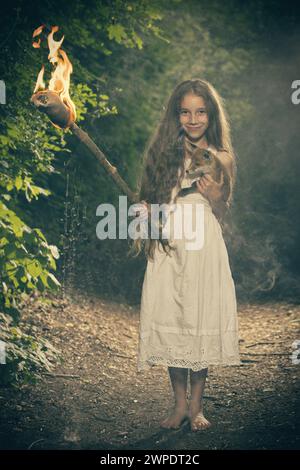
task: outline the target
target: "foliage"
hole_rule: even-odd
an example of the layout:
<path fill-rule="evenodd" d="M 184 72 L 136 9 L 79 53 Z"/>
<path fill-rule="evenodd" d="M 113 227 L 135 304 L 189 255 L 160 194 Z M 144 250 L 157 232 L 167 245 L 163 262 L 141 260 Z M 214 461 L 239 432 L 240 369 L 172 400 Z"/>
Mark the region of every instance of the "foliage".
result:
<path fill-rule="evenodd" d="M 117 0 L 110 2 L 91 2 L 94 15 L 86 7 L 86 3 L 77 0 L 61 8 L 61 2 L 56 1 L 39 5 L 23 1 L 8 5 L 2 10 L 1 31 L 4 39 L 0 41 L 4 53 L 0 57 L 0 72 L 8 86 L 8 104 L 0 109 L 1 116 L 0 125 L 0 271 L 1 275 L 0 292 L 1 338 L 7 345 L 10 377 L 14 376 L 16 380 L 28 379 L 39 366 L 50 367 L 45 351 L 55 352 L 45 340 L 28 335 L 18 326 L 20 321 L 19 303 L 23 295 L 32 291 L 57 290 L 62 285 L 53 272 L 57 269 L 56 260 L 60 259 L 57 225 L 51 225 L 51 206 L 57 213 L 65 209 L 56 189 L 65 176 L 62 170 L 71 151 L 67 132 L 51 126 L 47 117 L 32 108 L 29 101 L 37 74 L 48 53 L 45 41 L 39 50 L 33 50 L 31 43 L 32 32 L 39 25 L 37 17 L 47 18 L 50 24 L 58 24 L 66 38 L 64 46 L 76 72 L 72 78 L 71 96 L 76 106 L 78 123 L 90 112 L 93 118 L 116 115 L 118 111 L 115 104 L 111 104 L 105 77 L 96 78 L 92 71 L 84 67 L 79 59 L 81 53 L 84 64 L 84 53 L 87 48 L 96 49 L 106 57 L 111 56 L 110 44 L 116 44 L 121 47 L 142 49 L 143 43 L 142 32 L 160 36 L 160 30 L 155 23 L 161 18 L 150 1 L 128 2 Z M 50 197 L 49 212 L 40 208 Z M 47 63 L 45 78 L 47 83 L 51 70 Z M 55 243 L 48 243 L 44 227 Z M 56 196 L 57 200 L 52 203 L 51 199 Z"/>
<path fill-rule="evenodd" d="M 0 265 L 1 279 L 0 304 L 2 309 L 7 313 L 17 312 L 17 306 L 20 296 L 23 292 L 28 293 L 36 289 L 42 291 L 46 288 L 55 288 L 61 285 L 49 269 L 56 269 L 56 260 L 59 256 L 56 245 L 48 245 L 47 241 L 42 232 L 38 228 L 32 229 L 25 224 L 16 214 L 14 211 L 9 210 L 5 204 L 0 201 Z"/>
<path fill-rule="evenodd" d="M 31 327 L 33 331 L 29 334 L 24 332 L 24 328 L 20 328 L 10 315 L 0 313 L 0 341 L 3 341 L 5 345 L 5 363 L 0 366 L 0 384 L 11 384 L 15 385 L 26 382 L 35 382 L 43 370 L 51 371 L 58 357 L 59 351 L 50 344 L 46 339 L 38 337 L 34 327 Z"/>

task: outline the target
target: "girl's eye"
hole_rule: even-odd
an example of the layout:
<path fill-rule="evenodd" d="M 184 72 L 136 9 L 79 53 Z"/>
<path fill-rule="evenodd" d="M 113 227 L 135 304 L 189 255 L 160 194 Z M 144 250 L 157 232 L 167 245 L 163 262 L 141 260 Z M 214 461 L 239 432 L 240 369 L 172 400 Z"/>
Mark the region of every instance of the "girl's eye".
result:
<path fill-rule="evenodd" d="M 207 113 L 206 112 L 205 110 L 199 110 L 198 113 L 203 114 Z M 189 112 L 184 110 L 179 113 L 181 114 L 186 114 Z"/>

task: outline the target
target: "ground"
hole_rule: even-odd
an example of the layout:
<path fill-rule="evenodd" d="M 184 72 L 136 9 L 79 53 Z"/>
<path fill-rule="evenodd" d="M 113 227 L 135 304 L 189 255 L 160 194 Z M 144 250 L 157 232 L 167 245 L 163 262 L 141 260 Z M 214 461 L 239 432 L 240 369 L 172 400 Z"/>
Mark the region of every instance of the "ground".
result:
<path fill-rule="evenodd" d="M 299 339 L 300 306 L 290 303 L 238 304 L 240 347 L 242 366 L 210 367 L 204 399 L 205 414 L 212 424 L 210 429 L 194 433 L 186 422 L 178 431 L 160 429 L 159 423 L 173 408 L 173 398 L 171 386 L 166 368 L 158 365 L 149 370 L 137 373 L 137 361 L 139 306 L 132 306 L 97 298 L 69 295 L 62 298 L 49 296 L 30 298 L 23 304 L 23 319 L 34 326 L 60 350 L 64 361 L 56 366 L 51 373 L 45 373 L 41 381 L 34 385 L 26 385 L 14 390 L 7 387 L 0 389 L 0 449 L 155 449 L 299 449 L 299 434 L 296 412 L 299 407 L 299 376 L 300 366 L 292 362 L 293 342 Z"/>

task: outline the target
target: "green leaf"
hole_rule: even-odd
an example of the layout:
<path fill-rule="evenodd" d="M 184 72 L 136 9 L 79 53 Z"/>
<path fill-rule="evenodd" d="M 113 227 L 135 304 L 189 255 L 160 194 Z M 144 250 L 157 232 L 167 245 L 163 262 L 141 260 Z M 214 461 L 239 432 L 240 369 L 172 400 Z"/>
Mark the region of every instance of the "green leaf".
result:
<path fill-rule="evenodd" d="M 143 47 L 143 41 L 139 35 L 134 32 L 133 31 L 132 35 L 135 42 L 139 50 L 140 48 L 140 51 Z"/>
<path fill-rule="evenodd" d="M 52 273 L 48 273 L 48 277 L 50 278 L 49 280 L 51 281 L 50 284 L 53 282 L 54 286 L 59 287 L 62 285 L 60 283 Z"/>
<path fill-rule="evenodd" d="M 39 276 L 43 269 L 42 268 L 40 264 L 37 260 L 30 260 L 30 261 L 26 263 L 26 268 L 27 270 L 33 278 L 35 278 Z"/>
<path fill-rule="evenodd" d="M 36 228 L 34 228 L 33 231 L 37 233 L 39 237 L 45 241 L 46 243 L 47 241 L 44 235 L 40 229 Z"/>
<path fill-rule="evenodd" d="M 23 180 L 22 180 L 21 176 L 17 176 L 15 179 L 15 187 L 18 189 L 16 190 L 20 190 L 21 189 L 23 184 Z"/>
<path fill-rule="evenodd" d="M 49 285 L 47 281 L 48 273 L 42 272 L 40 275 L 39 279 L 41 280 L 44 286 L 49 287 Z"/>
<path fill-rule="evenodd" d="M 112 25 L 109 25 L 107 29 L 109 38 L 110 40 L 114 40 L 118 43 L 122 43 L 122 39 L 123 40 L 127 38 L 127 34 L 124 28 L 121 24 L 116 24 Z"/>

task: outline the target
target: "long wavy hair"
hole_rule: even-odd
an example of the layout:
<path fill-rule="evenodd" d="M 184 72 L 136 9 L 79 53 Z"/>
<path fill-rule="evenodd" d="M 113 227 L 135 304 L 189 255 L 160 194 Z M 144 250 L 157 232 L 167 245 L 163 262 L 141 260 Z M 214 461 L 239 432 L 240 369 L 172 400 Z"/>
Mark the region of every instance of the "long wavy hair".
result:
<path fill-rule="evenodd" d="M 224 105 L 223 100 L 217 91 L 208 81 L 200 79 L 185 80 L 176 86 L 168 101 L 163 115 L 153 135 L 146 146 L 143 156 L 140 176 L 138 182 L 137 188 L 140 201 L 144 200 L 149 204 L 161 204 L 170 202 L 172 191 L 178 180 L 178 169 L 182 175 L 184 169 L 185 147 L 185 133 L 180 122 L 180 113 L 181 103 L 185 95 L 192 93 L 203 98 L 207 108 L 209 124 L 205 134 L 208 145 L 212 145 L 219 151 L 225 151 L 229 153 L 233 162 L 233 170 L 231 176 L 231 191 L 227 201 L 227 207 L 229 207 L 232 199 L 232 190 L 236 177 L 236 161 L 231 141 L 229 120 Z M 134 241 L 130 253 L 136 256 L 142 251 L 144 244 L 144 251 L 147 259 L 153 259 L 156 243 L 161 244 L 165 252 L 169 254 L 171 248 L 167 239 L 158 239 L 149 238 L 145 240 L 138 239 Z"/>

